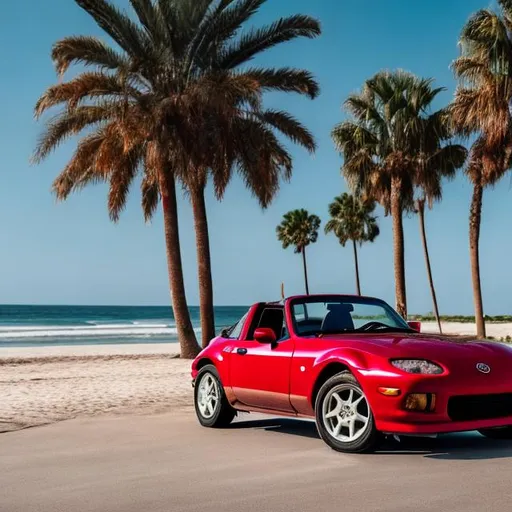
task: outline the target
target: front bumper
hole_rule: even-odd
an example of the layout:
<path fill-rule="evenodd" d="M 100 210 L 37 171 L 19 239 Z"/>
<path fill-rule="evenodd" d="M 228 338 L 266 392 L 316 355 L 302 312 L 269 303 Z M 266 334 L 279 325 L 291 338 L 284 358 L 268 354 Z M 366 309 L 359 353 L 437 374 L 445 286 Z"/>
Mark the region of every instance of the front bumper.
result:
<path fill-rule="evenodd" d="M 369 400 L 378 430 L 386 433 L 418 435 L 424 435 L 475 430 L 512 425 L 512 407 L 498 412 L 492 417 L 476 408 L 473 412 L 470 408 L 463 422 L 453 415 L 453 409 L 449 408 L 450 398 L 455 397 L 466 397 L 481 396 L 512 394 L 512 378 L 502 376 L 475 375 L 470 378 L 459 375 L 442 375 L 438 376 L 391 374 L 383 375 L 382 373 L 374 374 L 368 372 L 360 381 Z M 436 395 L 435 409 L 431 412 L 414 412 L 405 410 L 404 404 L 407 396 L 413 393 L 432 393 Z M 384 396 L 377 391 L 379 387 L 397 387 L 401 392 L 399 396 Z"/>

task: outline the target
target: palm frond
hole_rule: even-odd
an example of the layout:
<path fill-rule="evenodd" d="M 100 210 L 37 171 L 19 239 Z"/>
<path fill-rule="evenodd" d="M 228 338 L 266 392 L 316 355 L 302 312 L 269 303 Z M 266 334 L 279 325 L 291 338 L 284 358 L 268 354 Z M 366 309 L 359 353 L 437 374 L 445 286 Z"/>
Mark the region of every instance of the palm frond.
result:
<path fill-rule="evenodd" d="M 84 186 L 94 181 L 104 181 L 107 177 L 96 172 L 94 168 L 94 161 L 98 151 L 107 136 L 107 130 L 103 129 L 93 133 L 83 138 L 78 144 L 73 156 L 66 166 L 63 172 L 53 182 L 52 189 L 58 200 L 65 200 L 71 192 L 79 190 Z"/>
<path fill-rule="evenodd" d="M 56 70 L 59 75 L 63 75 L 69 68 L 73 64 L 82 64 L 86 66 L 93 66 L 100 69 L 113 70 L 128 70 L 130 67 L 130 60 L 124 55 L 116 51 L 97 38 L 86 36 L 74 36 L 65 38 L 54 44 L 51 56 L 55 64 Z"/>
<path fill-rule="evenodd" d="M 146 171 L 141 183 L 142 203 L 142 208 L 145 221 L 148 222 L 152 219 L 160 201 L 160 194 L 158 182 L 151 174 Z"/>
<path fill-rule="evenodd" d="M 160 14 L 155 3 L 151 0 L 129 0 L 140 22 L 145 29 L 150 39 L 158 46 L 162 41 L 166 41 L 167 37 L 165 21 Z"/>
<path fill-rule="evenodd" d="M 278 130 L 293 142 L 302 146 L 312 153 L 316 150 L 316 144 L 313 136 L 309 130 L 291 115 L 283 111 L 271 110 L 267 110 L 257 116 L 260 120 Z"/>
<path fill-rule="evenodd" d="M 118 221 L 121 213 L 125 208 L 128 195 L 131 185 L 138 172 L 142 154 L 142 148 L 138 147 L 127 153 L 120 153 L 118 159 L 109 176 L 108 209 L 110 218 L 114 222 Z"/>
<path fill-rule="evenodd" d="M 267 0 L 241 0 L 237 2 L 229 1 L 221 2 L 206 15 L 199 26 L 198 26 L 189 46 L 186 59 L 188 68 L 195 62 L 205 67 L 210 65 L 213 58 L 214 61 L 220 49 L 233 37 L 246 21 L 252 17 Z"/>
<path fill-rule="evenodd" d="M 78 5 L 87 12 L 106 33 L 125 51 L 131 56 L 142 61 L 148 61 L 151 56 L 148 51 L 151 46 L 148 40 L 147 34 L 134 23 L 128 16 L 106 0 L 75 0 Z"/>
<path fill-rule="evenodd" d="M 47 123 L 46 129 L 39 139 L 33 159 L 36 162 L 40 162 L 59 146 L 59 144 L 72 135 L 76 135 L 86 128 L 110 120 L 115 112 L 117 105 L 113 105 L 109 103 L 100 105 L 79 107 L 70 112 L 66 111 L 57 115 Z"/>
<path fill-rule="evenodd" d="M 270 129 L 260 122 L 249 119 L 239 119 L 234 125 L 234 129 L 242 135 L 239 140 L 239 144 L 236 150 L 237 160 L 237 170 L 248 188 L 259 201 L 261 206 L 265 208 L 271 203 L 280 188 L 280 179 L 289 180 L 292 172 L 292 159 L 289 153 L 284 149 Z"/>
<path fill-rule="evenodd" d="M 277 238 L 281 242 L 284 249 L 290 246 L 295 246 L 295 253 L 301 253 L 305 247 L 317 241 L 318 237 L 318 232 L 321 222 L 320 218 L 304 209 L 298 209 L 286 213 L 283 217 L 281 224 L 276 227 Z"/>
<path fill-rule="evenodd" d="M 293 92 L 306 95 L 313 99 L 317 97 L 320 91 L 319 86 L 311 73 L 307 71 L 290 68 L 280 68 L 276 69 L 264 68 L 247 69 L 240 75 L 258 83 L 262 90 L 267 91 Z"/>
<path fill-rule="evenodd" d="M 313 38 L 319 36 L 321 31 L 319 22 L 309 16 L 301 15 L 297 15 L 281 19 L 269 26 L 255 30 L 251 30 L 226 48 L 219 57 L 216 66 L 225 69 L 232 69 L 240 65 L 249 61 L 258 54 L 279 44 L 301 37 Z"/>
<path fill-rule="evenodd" d="M 75 108 L 83 99 L 91 99 L 99 97 L 128 97 L 137 98 L 141 96 L 141 92 L 137 88 L 133 87 L 125 80 L 120 79 L 118 75 L 108 75 L 101 72 L 84 72 L 74 79 L 68 82 L 58 84 L 47 89 L 38 101 L 35 108 L 35 115 L 37 119 L 46 111 L 51 108 L 62 103 L 67 103 L 67 107 L 71 109 Z"/>

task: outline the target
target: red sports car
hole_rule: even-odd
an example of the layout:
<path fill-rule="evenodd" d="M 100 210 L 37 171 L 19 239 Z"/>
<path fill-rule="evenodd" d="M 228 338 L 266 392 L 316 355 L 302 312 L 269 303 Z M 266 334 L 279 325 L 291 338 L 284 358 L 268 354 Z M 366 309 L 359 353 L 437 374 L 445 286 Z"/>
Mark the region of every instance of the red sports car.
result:
<path fill-rule="evenodd" d="M 333 449 L 345 452 L 366 452 L 375 449 L 384 434 L 409 435 L 429 435 L 448 432 L 476 430 L 491 438 L 512 437 L 512 350 L 506 345 L 495 342 L 468 342 L 419 332 L 419 325 L 413 322 L 407 323 L 384 301 L 374 298 L 339 295 L 294 296 L 278 303 L 260 303 L 253 305 L 238 323 L 222 332 L 193 362 L 192 369 L 196 413 L 200 423 L 207 427 L 227 426 L 239 410 L 314 418 L 321 438 Z"/>

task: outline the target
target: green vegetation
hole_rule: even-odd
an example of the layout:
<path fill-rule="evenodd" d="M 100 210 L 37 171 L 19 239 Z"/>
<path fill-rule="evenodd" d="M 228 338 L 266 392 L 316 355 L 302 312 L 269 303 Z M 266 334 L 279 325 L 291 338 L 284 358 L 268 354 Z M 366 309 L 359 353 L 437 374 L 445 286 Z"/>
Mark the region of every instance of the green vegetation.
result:
<path fill-rule="evenodd" d="M 316 242 L 318 238 L 318 231 L 320 227 L 321 221 L 319 217 L 313 214 L 309 214 L 307 210 L 303 209 L 299 209 L 288 212 L 284 215 L 281 224 L 277 226 L 276 231 L 278 240 L 282 243 L 283 250 L 292 245 L 295 249 L 295 253 L 302 254 L 306 294 L 309 295 L 309 287 L 306 257 L 306 250 L 307 246 Z"/>
<path fill-rule="evenodd" d="M 361 295 L 357 246 L 367 242 L 373 242 L 380 232 L 377 222 L 377 218 L 374 214 L 375 206 L 375 201 L 364 201 L 350 194 L 345 193 L 340 196 L 336 197 L 333 202 L 329 205 L 329 212 L 330 218 L 325 227 L 325 234 L 332 233 L 337 237 L 340 244 L 344 247 L 348 241 L 352 241 L 354 256 L 357 294 Z"/>
<path fill-rule="evenodd" d="M 446 322 L 473 323 L 475 323 L 475 316 L 449 315 L 441 315 L 440 317 L 441 321 Z M 496 316 L 485 316 L 485 321 L 488 323 L 512 323 L 512 315 L 500 315 Z M 419 321 L 432 322 L 436 321 L 435 315 L 429 314 L 431 315 L 409 315 L 407 319 L 414 321 Z"/>

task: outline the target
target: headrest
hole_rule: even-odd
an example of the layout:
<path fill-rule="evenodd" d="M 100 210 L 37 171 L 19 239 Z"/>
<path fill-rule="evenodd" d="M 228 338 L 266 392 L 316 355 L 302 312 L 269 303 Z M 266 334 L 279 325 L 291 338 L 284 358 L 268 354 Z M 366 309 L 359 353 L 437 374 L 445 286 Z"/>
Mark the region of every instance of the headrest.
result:
<path fill-rule="evenodd" d="M 347 312 L 351 312 L 355 309 L 354 308 L 352 304 L 350 304 L 332 303 L 327 305 L 327 310 L 330 311 L 338 313 Z"/>

